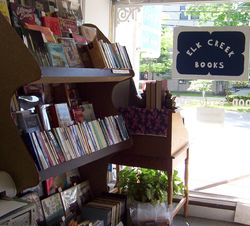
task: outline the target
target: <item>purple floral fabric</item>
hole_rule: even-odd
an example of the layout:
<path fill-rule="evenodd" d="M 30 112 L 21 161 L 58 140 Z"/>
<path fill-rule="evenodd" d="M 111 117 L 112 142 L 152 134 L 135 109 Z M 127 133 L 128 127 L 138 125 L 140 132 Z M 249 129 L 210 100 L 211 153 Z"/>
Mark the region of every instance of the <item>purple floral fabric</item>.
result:
<path fill-rule="evenodd" d="M 162 135 L 166 136 L 167 134 L 168 119 L 170 111 L 169 109 L 164 109 L 164 108 L 160 110 L 156 109 L 148 109 L 142 108 L 131 107 L 127 108 L 121 108 L 120 111 L 123 116 L 128 130 L 131 135 L 134 134 L 147 134 Z"/>

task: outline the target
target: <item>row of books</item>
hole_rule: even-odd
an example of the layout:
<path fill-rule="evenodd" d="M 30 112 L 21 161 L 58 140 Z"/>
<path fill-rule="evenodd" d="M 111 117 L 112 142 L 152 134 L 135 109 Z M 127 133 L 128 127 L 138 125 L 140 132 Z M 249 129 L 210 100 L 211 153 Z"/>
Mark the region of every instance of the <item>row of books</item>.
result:
<path fill-rule="evenodd" d="M 53 10 L 47 4 L 51 0 L 33 1 L 37 4 L 26 3 L 22 4 L 15 2 L 4 0 L 0 0 L 0 11 L 4 14 L 6 18 L 12 25 L 23 40 L 25 45 L 27 46 L 40 66 L 65 67 L 95 67 L 96 55 L 95 49 L 92 55 L 93 49 L 90 44 L 96 40 L 96 28 L 88 27 L 81 24 L 77 23 L 77 19 L 79 19 L 79 15 L 74 17 L 68 16 L 63 16 L 65 10 L 64 6 L 66 5 L 67 0 L 64 1 L 58 0 L 53 7 L 61 9 L 61 11 Z M 125 47 L 115 43 L 104 43 L 102 40 L 97 41 L 99 46 L 98 53 L 102 55 L 104 63 L 101 67 L 114 68 L 120 68 L 131 69 L 131 64 Z M 81 9 L 79 4 L 79 8 L 76 13 L 80 14 Z M 69 5 L 73 5 L 72 4 L 69 0 Z M 64 2 L 63 6 L 60 5 Z"/>
<path fill-rule="evenodd" d="M 59 188 L 57 192 L 47 197 L 40 200 L 39 195 L 35 192 L 30 192 L 21 197 L 23 200 L 35 202 L 37 210 L 36 216 L 36 220 L 39 225 L 43 225 L 44 222 L 47 225 L 74 225 L 69 223 L 70 221 L 76 223 L 76 225 L 80 225 L 84 222 L 85 223 L 81 225 L 89 225 L 90 222 L 95 222 L 98 220 L 104 223 L 96 225 L 110 226 L 114 226 L 121 222 L 126 223 L 126 211 L 127 199 L 125 195 L 110 193 L 104 193 L 98 197 L 94 197 L 91 188 L 90 184 L 88 180 L 86 180 L 73 185 L 65 189 Z"/>
<path fill-rule="evenodd" d="M 82 156 L 87 155 L 111 145 L 115 144 L 128 139 L 129 137 L 124 121 L 121 115 L 115 115 L 92 121 L 74 124 L 70 126 L 52 128 L 51 130 L 43 131 L 38 130 L 33 132 L 23 133 L 23 137 L 39 170 L 43 170 L 59 164 Z"/>
<path fill-rule="evenodd" d="M 98 40 L 98 46 L 104 61 L 106 67 L 109 68 L 114 68 L 121 69 L 123 68 L 132 69 L 132 66 L 125 46 L 123 46 L 118 43 L 106 43 L 102 41 L 104 40 Z"/>
<path fill-rule="evenodd" d="M 149 109 L 153 109 L 155 108 L 159 110 L 162 108 L 164 99 L 164 94 L 167 89 L 167 80 L 149 80 L 145 82 L 145 86 L 144 88 L 146 99 L 146 108 Z"/>

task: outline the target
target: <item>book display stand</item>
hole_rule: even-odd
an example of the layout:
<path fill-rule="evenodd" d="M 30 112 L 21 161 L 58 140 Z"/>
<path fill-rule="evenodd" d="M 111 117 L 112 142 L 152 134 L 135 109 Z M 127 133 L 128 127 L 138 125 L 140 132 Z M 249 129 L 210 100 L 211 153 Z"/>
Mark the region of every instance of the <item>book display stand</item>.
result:
<path fill-rule="evenodd" d="M 167 171 L 168 177 L 168 203 L 171 204 L 173 197 L 173 186 L 172 181 L 174 164 L 180 159 L 185 159 L 185 196 L 179 203 L 175 209 L 173 215 L 177 213 L 181 207 L 185 204 L 185 214 L 187 214 L 188 194 L 188 141 L 187 134 L 181 117 L 179 113 L 169 112 L 168 119 L 167 136 L 141 135 L 133 135 L 130 139 L 102 149 L 89 155 L 79 157 L 48 168 L 47 169 L 38 171 L 17 130 L 10 115 L 10 104 L 12 95 L 19 87 L 29 83 L 38 84 L 45 84 L 72 83 L 76 84 L 80 96 L 93 104 L 98 118 L 107 116 L 117 114 L 119 107 L 127 107 L 131 105 L 137 106 L 137 101 L 134 89 L 131 89 L 132 79 L 134 75 L 133 70 L 129 69 L 91 68 L 65 68 L 39 67 L 34 58 L 10 25 L 0 13 L 0 25 L 1 29 L 0 36 L 0 58 L 2 85 L 0 92 L 1 101 L 0 116 L 0 123 L 2 127 L 0 139 L 1 146 L 0 161 L 1 170 L 5 170 L 12 176 L 19 192 L 27 188 L 35 186 L 41 181 L 45 180 L 52 176 L 59 175 L 72 169 L 78 168 L 82 180 L 88 179 L 95 195 L 101 194 L 102 192 L 107 191 L 107 167 L 109 163 L 113 163 L 123 165 L 138 166 L 163 170 Z M 97 29 L 97 39 L 102 39 L 108 41 L 106 37 Z M 98 64 L 103 66 L 104 62 Z M 95 48 L 91 54 L 94 54 Z M 86 25 L 94 27 L 94 25 Z"/>

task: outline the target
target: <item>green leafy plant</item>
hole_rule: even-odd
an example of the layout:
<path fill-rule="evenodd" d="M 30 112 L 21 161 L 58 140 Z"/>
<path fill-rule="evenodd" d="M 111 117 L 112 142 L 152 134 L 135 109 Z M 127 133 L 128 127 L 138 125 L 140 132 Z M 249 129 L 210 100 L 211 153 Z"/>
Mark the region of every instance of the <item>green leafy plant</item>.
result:
<path fill-rule="evenodd" d="M 118 179 L 119 177 L 118 185 L 122 193 L 126 193 L 129 199 L 141 202 L 149 202 L 153 204 L 165 202 L 167 199 L 167 176 L 165 172 L 158 170 L 142 168 L 130 167 L 126 167 L 119 172 Z M 174 194 L 183 194 L 184 188 L 183 183 L 179 177 L 177 171 L 174 171 L 173 178 L 173 186 Z"/>

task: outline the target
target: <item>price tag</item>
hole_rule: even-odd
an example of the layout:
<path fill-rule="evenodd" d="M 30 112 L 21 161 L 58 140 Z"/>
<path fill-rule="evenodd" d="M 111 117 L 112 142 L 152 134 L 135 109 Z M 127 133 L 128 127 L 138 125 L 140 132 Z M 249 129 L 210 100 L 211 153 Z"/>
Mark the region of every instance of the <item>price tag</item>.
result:
<path fill-rule="evenodd" d="M 130 73 L 128 69 L 112 69 L 112 73 L 117 74 L 129 74 Z"/>

